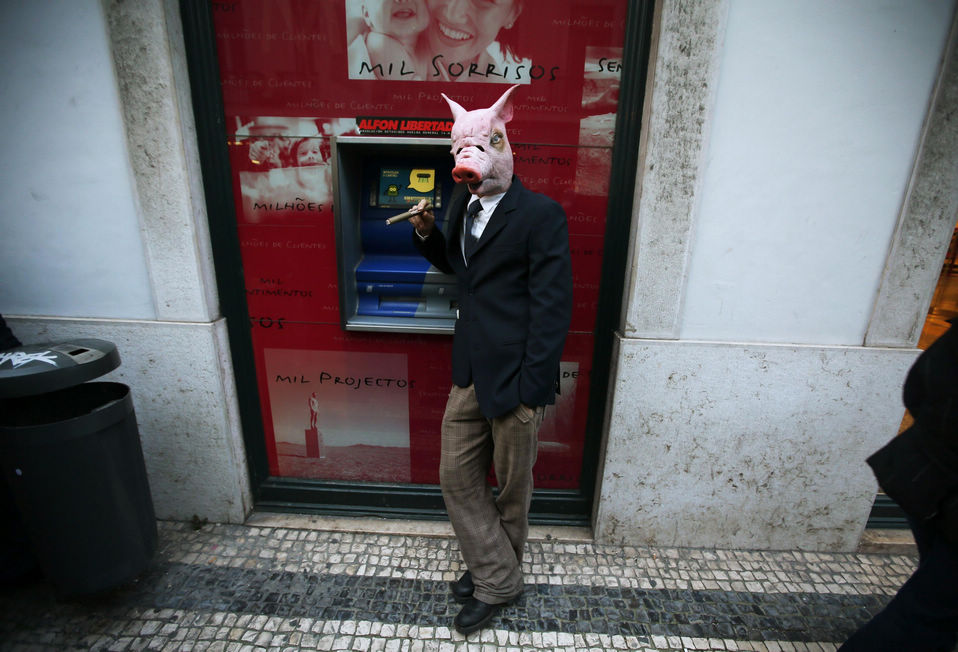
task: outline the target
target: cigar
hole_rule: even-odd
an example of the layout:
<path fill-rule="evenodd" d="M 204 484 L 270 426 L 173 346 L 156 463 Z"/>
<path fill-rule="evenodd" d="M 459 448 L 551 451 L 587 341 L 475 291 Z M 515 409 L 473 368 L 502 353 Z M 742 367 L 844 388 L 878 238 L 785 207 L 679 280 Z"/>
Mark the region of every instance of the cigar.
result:
<path fill-rule="evenodd" d="M 412 217 L 432 208 L 431 204 L 428 203 L 420 209 L 415 208 L 405 212 L 386 219 L 386 224 L 389 225 L 406 220 Z"/>

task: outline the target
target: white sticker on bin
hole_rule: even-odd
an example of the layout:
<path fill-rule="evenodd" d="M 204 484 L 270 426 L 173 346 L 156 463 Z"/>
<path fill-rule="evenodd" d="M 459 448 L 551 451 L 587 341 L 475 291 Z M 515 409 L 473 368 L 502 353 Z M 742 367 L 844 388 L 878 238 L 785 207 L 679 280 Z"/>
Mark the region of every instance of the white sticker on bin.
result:
<path fill-rule="evenodd" d="M 49 364 L 55 367 L 58 366 L 54 352 L 49 351 L 28 353 L 22 352 L 12 352 L 0 353 L 0 366 L 9 362 L 12 368 L 18 368 L 26 364 L 33 362 L 41 362 Z"/>

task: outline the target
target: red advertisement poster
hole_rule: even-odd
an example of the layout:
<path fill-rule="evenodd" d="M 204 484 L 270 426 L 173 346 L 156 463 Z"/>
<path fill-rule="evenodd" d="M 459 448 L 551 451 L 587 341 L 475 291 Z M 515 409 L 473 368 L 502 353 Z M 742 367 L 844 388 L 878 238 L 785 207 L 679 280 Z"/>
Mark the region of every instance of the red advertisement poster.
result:
<path fill-rule="evenodd" d="M 364 481 L 409 482 L 411 478 L 409 451 L 409 394 L 412 390 L 408 372 L 407 355 L 402 353 L 387 354 L 355 351 L 266 349 L 264 353 L 269 395 L 273 418 L 273 431 L 281 475 Z"/>
<path fill-rule="evenodd" d="M 339 136 L 386 138 L 412 136 L 445 142 L 452 123 L 442 92 L 467 108 L 486 107 L 515 83 L 515 117 L 508 125 L 517 174 L 526 186 L 558 200 L 568 215 L 574 278 L 574 314 L 562 365 L 561 395 L 548 411 L 541 432 L 535 483 L 542 488 L 577 488 L 581 471 L 594 329 L 626 14 L 626 0 L 241 0 L 212 3 L 229 141 L 238 227 L 271 474 L 282 476 L 365 482 L 438 483 L 439 426 L 450 383 L 450 335 L 344 331 L 340 281 L 345 263 L 337 243 L 337 222 L 361 217 L 337 214 L 333 142 Z M 404 247 L 408 234 L 401 225 L 386 233 Z"/>

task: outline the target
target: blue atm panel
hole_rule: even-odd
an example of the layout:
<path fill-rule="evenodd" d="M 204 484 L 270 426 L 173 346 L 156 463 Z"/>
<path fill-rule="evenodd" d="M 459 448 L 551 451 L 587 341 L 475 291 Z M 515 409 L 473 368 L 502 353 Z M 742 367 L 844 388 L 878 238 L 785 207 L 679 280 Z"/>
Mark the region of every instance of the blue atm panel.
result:
<path fill-rule="evenodd" d="M 394 138 L 342 137 L 334 140 L 334 181 L 340 273 L 340 297 L 343 328 L 350 330 L 425 332 L 451 332 L 456 318 L 457 290 L 455 279 L 430 265 L 418 252 L 412 243 L 411 226 L 406 222 L 387 224 L 386 219 L 410 209 L 424 197 L 432 204 L 438 228 L 445 230 L 445 209 L 457 188 L 451 177 L 452 160 L 446 140 Z"/>

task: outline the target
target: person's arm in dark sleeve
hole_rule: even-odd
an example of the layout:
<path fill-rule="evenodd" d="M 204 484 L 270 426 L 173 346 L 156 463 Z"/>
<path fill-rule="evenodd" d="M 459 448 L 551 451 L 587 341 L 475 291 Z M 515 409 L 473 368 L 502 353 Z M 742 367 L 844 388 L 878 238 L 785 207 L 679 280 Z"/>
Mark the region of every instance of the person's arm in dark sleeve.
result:
<path fill-rule="evenodd" d="M 424 240 L 414 228 L 412 234 L 413 243 L 418 251 L 422 255 L 433 265 L 445 273 L 452 274 L 453 270 L 448 261 L 446 253 L 446 241 L 441 231 L 437 228 L 433 228 L 429 235 Z"/>
<path fill-rule="evenodd" d="M 415 247 L 430 263 L 445 273 L 449 274 L 454 273 L 447 258 L 445 238 L 435 224 L 435 216 L 432 210 L 426 208 L 426 202 L 423 198 L 414 209 L 422 211 L 409 217 L 409 222 L 413 229 L 411 237 Z"/>
<path fill-rule="evenodd" d="M 565 213 L 558 204 L 553 202 L 547 206 L 544 219 L 534 226 L 529 245 L 529 278 L 530 320 L 519 384 L 520 401 L 530 407 L 550 404 L 556 389 L 556 376 L 571 318 L 572 306 L 572 276 L 567 223 Z"/>
<path fill-rule="evenodd" d="M 948 331 L 941 335 L 919 358 L 908 375 L 904 389 L 904 399 L 908 408 L 915 420 L 928 435 L 936 439 L 950 450 L 955 468 L 958 473 L 958 326 L 952 324 Z"/>

